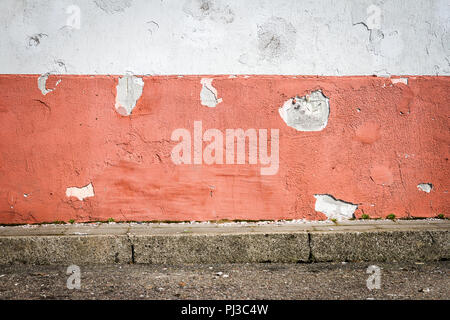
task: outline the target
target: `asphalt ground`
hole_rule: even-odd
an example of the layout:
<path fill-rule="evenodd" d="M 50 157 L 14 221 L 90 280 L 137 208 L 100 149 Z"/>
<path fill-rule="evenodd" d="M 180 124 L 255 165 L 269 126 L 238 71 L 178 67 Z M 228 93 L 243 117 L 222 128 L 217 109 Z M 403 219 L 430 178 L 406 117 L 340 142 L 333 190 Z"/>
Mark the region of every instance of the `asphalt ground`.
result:
<path fill-rule="evenodd" d="M 132 264 L 79 265 L 68 270 L 69 265 L 0 265 L 0 300 L 16 299 L 126 299 L 168 299 L 224 299 L 228 300 L 241 299 L 295 299 L 356 299 L 361 300 L 396 299 L 429 299 L 448 300 L 450 296 L 450 261 L 437 261 L 431 262 L 388 263 L 305 263 L 289 264 L 273 263 L 168 265 Z M 79 268 L 79 290 L 77 286 L 78 266 Z"/>

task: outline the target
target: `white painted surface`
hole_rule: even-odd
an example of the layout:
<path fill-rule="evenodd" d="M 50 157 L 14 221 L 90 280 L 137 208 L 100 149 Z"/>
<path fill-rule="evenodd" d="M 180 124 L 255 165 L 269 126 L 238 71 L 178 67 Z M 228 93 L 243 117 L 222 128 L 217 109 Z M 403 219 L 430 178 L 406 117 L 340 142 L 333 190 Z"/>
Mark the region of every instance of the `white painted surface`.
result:
<path fill-rule="evenodd" d="M 320 131 L 324 129 L 328 123 L 329 111 L 329 99 L 323 95 L 322 91 L 318 90 L 302 97 L 297 96 L 286 101 L 280 109 L 279 107 L 279 113 L 284 122 L 289 126 L 296 129 L 298 131 Z"/>
<path fill-rule="evenodd" d="M 164 74 L 284 74 L 321 75 L 450 75 L 450 0 L 359 0 L 355 1 L 333 0 L 246 0 L 122 0 L 1 0 L 0 5 L 0 74 L 43 74 L 49 72 L 73 74 Z"/>

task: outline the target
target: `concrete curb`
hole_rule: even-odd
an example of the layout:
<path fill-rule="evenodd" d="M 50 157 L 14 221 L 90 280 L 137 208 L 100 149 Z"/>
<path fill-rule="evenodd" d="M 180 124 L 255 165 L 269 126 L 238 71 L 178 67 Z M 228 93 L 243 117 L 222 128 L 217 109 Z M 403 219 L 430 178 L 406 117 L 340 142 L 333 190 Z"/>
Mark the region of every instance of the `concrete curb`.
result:
<path fill-rule="evenodd" d="M 369 261 L 378 262 L 447 260 L 450 256 L 450 220 L 415 220 L 413 221 L 351 221 L 335 224 L 331 222 L 295 223 L 285 223 L 171 224 L 139 224 L 135 223 L 54 225 L 0 227 L 0 264 L 77 264 L 132 263 L 172 264 L 195 263 L 300 262 L 343 261 Z"/>

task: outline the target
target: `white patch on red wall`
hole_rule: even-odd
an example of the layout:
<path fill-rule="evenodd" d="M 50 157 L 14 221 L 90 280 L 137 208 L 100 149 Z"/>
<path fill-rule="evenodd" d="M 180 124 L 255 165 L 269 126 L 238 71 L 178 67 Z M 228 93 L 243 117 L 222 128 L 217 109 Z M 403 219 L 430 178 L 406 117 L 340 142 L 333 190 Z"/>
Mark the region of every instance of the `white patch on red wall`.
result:
<path fill-rule="evenodd" d="M 89 183 L 89 184 L 85 186 L 80 188 L 76 187 L 68 187 L 66 190 L 66 196 L 69 197 L 74 197 L 78 198 L 78 200 L 82 201 L 86 198 L 88 197 L 92 197 L 95 195 L 92 183 Z"/>

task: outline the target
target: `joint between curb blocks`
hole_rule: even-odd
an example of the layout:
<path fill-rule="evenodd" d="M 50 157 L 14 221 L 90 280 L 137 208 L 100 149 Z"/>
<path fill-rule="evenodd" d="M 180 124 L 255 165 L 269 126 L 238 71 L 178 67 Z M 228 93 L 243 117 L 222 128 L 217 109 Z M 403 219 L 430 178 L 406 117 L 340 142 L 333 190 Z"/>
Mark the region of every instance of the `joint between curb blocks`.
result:
<path fill-rule="evenodd" d="M 306 262 L 310 263 L 314 262 L 314 257 L 312 249 L 312 245 L 311 232 L 308 232 L 308 242 L 309 254 L 308 261 Z"/>

